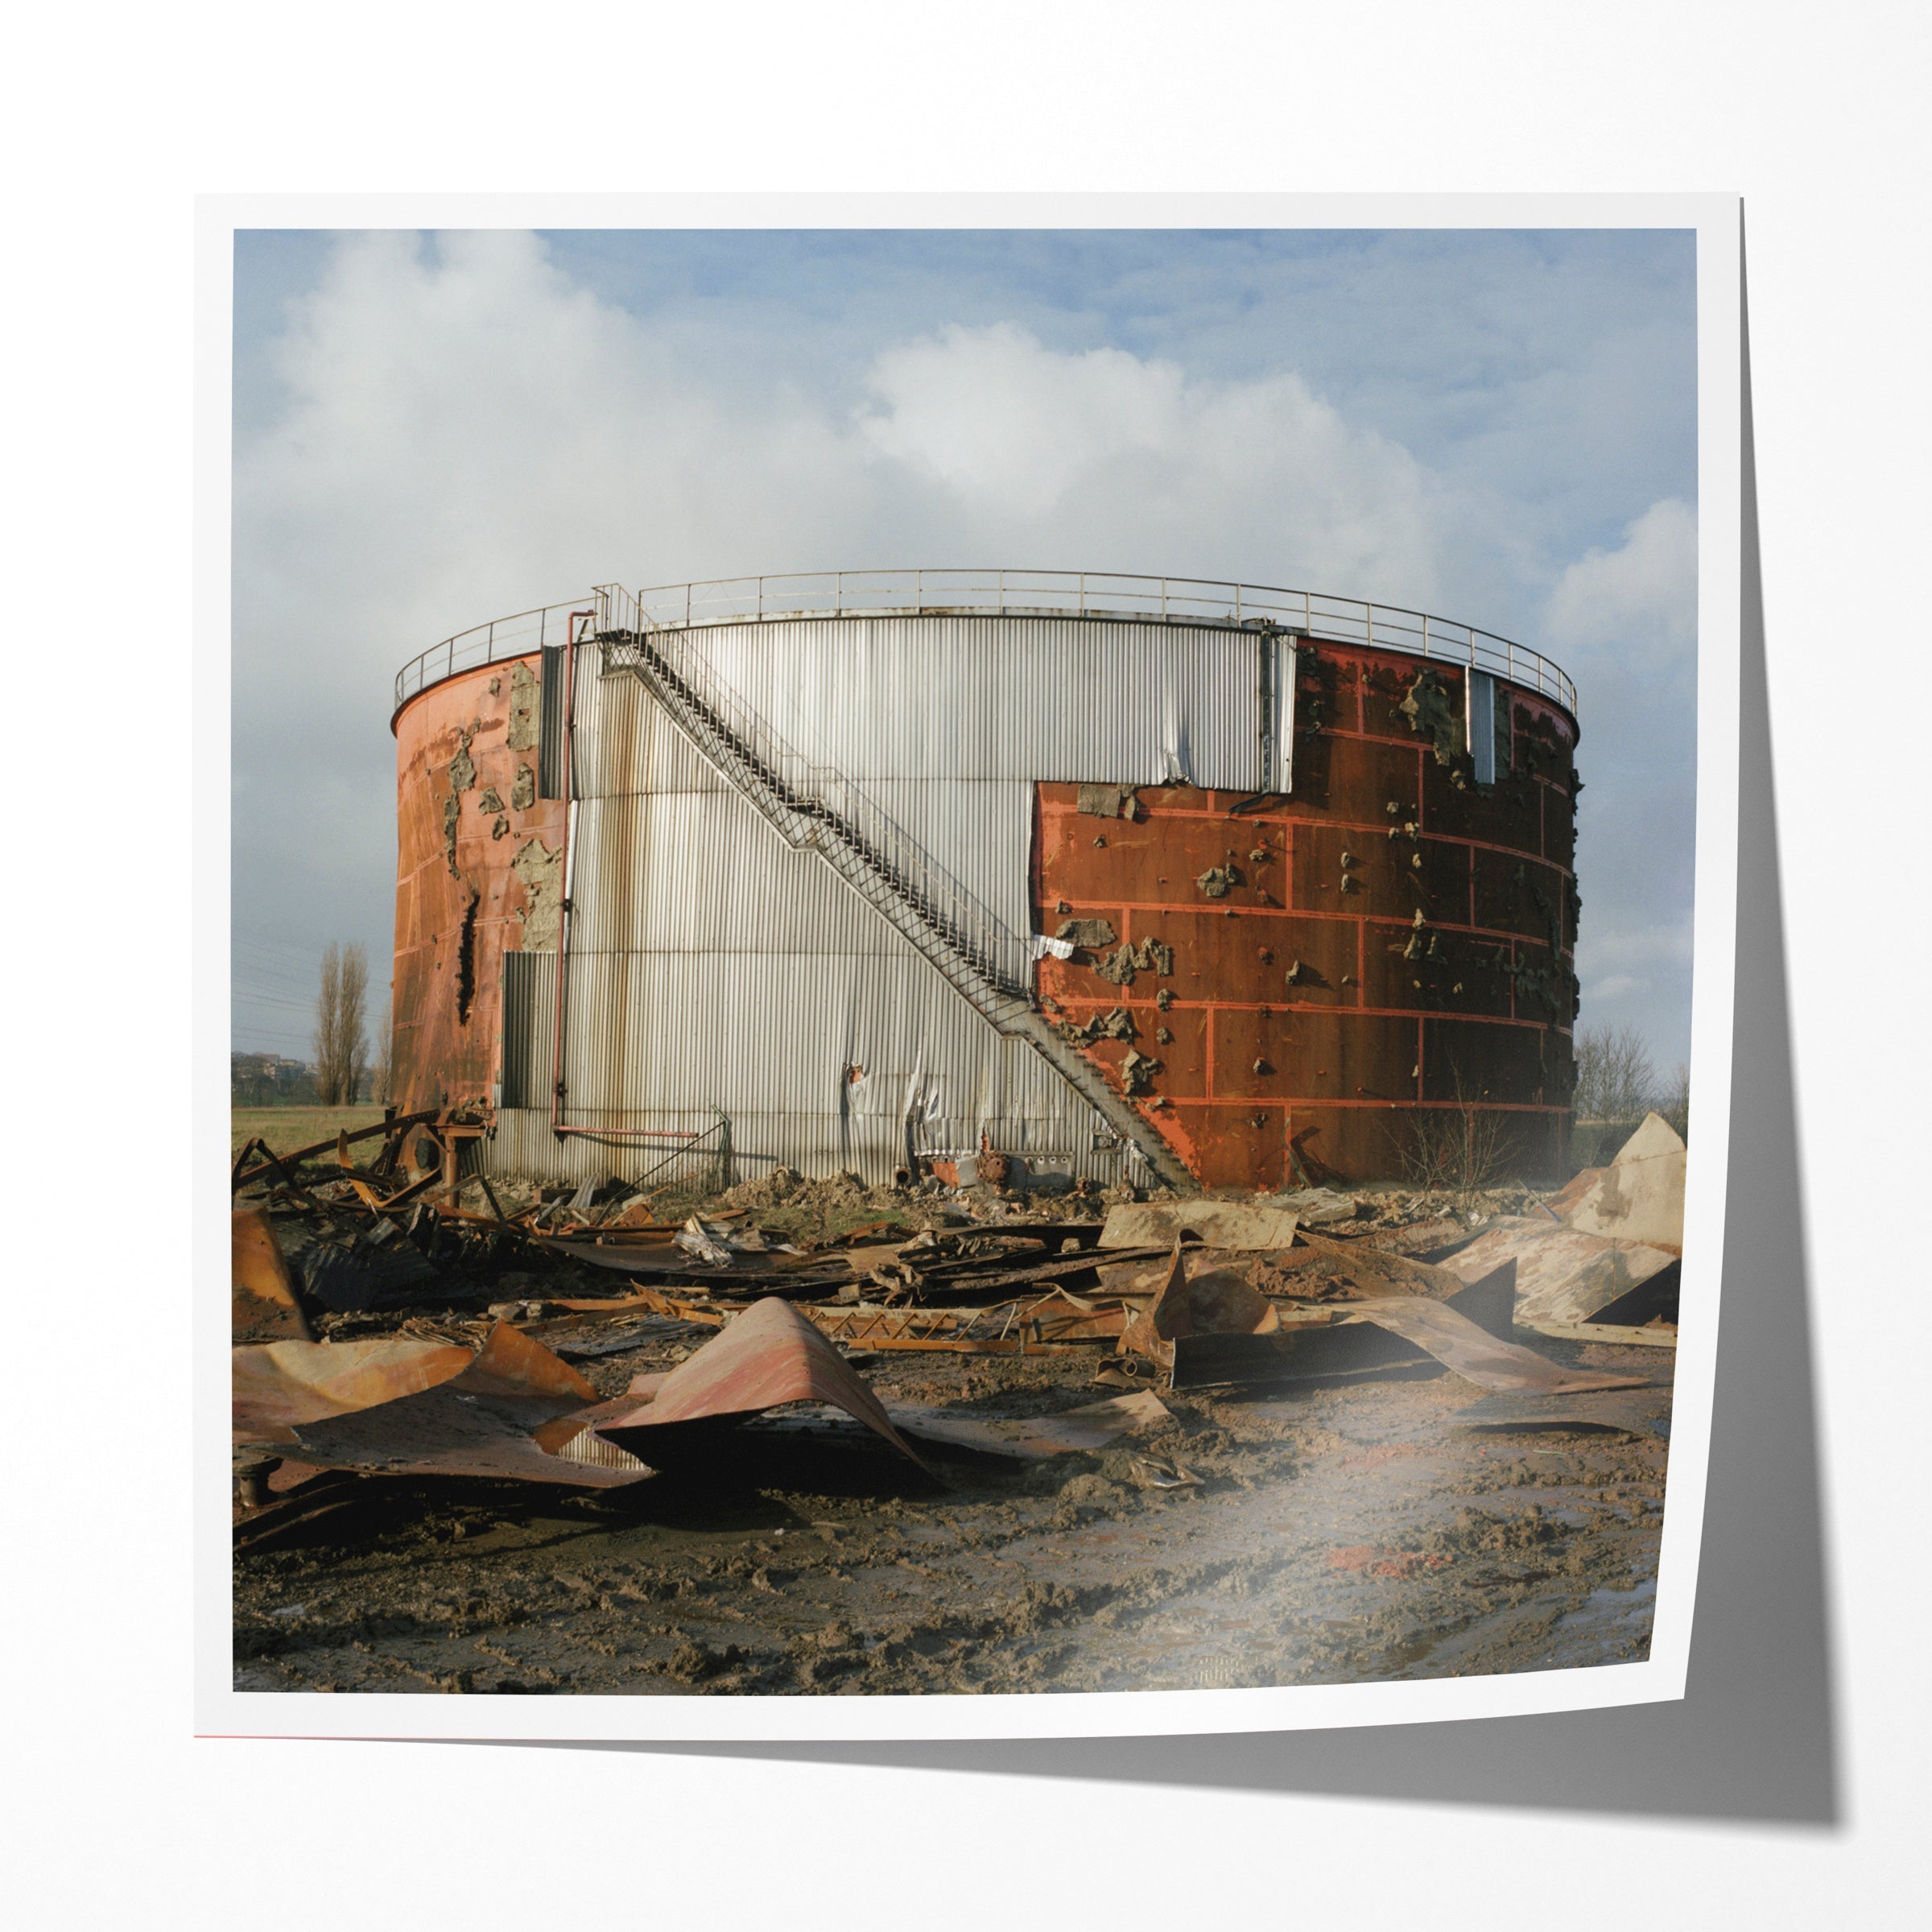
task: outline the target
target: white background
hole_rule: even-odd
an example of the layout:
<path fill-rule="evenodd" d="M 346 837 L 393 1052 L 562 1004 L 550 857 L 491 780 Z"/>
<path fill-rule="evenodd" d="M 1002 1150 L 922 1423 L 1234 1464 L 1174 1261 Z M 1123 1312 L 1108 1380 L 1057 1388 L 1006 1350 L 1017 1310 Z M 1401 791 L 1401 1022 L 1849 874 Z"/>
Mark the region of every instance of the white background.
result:
<path fill-rule="evenodd" d="M 1079 1917 L 1442 1925 L 1895 1926 L 1923 1917 L 1926 1709 L 1922 1389 L 1913 1356 L 1925 1032 L 1923 595 L 1926 312 L 1923 10 L 1862 5 L 1789 16 L 1736 6 L 1055 6 L 1035 2 L 927 20 L 908 7 L 562 10 L 544 16 L 399 6 L 38 14 L 10 36 L 8 498 L 21 609 L 13 625 L 15 1022 L 8 1208 L 12 1900 L 29 1925 L 523 1926 L 591 1920 L 1027 1925 Z M 1752 669 L 1746 664 L 1746 903 L 1740 968 L 1756 1033 L 1740 1042 L 1735 1200 L 1713 1458 L 1706 1594 L 1685 1705 L 1381 1735 L 1062 1745 L 682 1751 L 192 1740 L 188 1730 L 186 1214 L 189 896 L 188 810 L 220 811 L 225 747 L 189 735 L 192 195 L 201 191 L 769 188 L 1733 190 L 1744 193 L 1775 817 L 1752 795 Z M 1784 1144 L 1777 905 L 1781 886 L 1800 1141 Z M 225 1013 L 217 988 L 193 1078 L 219 1082 Z M 1812 1500 L 1806 1319 L 1824 1508 Z"/>

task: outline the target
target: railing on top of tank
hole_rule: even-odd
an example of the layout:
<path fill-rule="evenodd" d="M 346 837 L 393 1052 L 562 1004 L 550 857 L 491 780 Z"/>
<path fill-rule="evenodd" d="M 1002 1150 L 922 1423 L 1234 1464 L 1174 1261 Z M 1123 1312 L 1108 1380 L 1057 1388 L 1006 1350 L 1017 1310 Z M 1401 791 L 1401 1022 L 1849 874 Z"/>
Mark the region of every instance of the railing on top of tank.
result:
<path fill-rule="evenodd" d="M 1552 699 L 1575 715 L 1577 708 L 1575 684 L 1558 665 L 1527 647 L 1470 626 L 1406 609 L 1316 593 L 1205 580 L 1092 572 L 914 569 L 766 576 L 657 587 L 636 593 L 640 617 L 653 629 L 850 614 L 1034 614 L 1108 617 L 1286 627 L 1319 640 L 1389 649 L 1424 658 L 1472 666 Z M 593 602 L 588 596 L 494 620 L 435 644 L 406 665 L 395 680 L 395 706 L 460 671 L 566 641 L 572 617 Z"/>
<path fill-rule="evenodd" d="M 587 594 L 571 601 L 498 618 L 437 642 L 406 664 L 395 679 L 395 710 L 423 691 L 460 672 L 566 642 L 572 615 L 589 616 L 595 601 Z"/>
<path fill-rule="evenodd" d="M 1129 617 L 1287 628 L 1320 640 L 1380 648 L 1480 669 L 1547 696 L 1575 713 L 1575 684 L 1558 665 L 1526 646 L 1468 625 L 1407 609 L 1287 588 L 1125 573 L 924 568 L 802 573 L 721 580 L 645 588 L 636 595 L 645 621 L 657 628 L 852 614 L 985 614 Z"/>

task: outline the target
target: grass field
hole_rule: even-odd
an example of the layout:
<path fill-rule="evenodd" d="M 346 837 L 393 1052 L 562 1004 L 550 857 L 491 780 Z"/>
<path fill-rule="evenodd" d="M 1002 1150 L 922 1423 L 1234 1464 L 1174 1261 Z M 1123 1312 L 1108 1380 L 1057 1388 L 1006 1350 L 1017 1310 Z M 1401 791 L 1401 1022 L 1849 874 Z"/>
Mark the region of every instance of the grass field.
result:
<path fill-rule="evenodd" d="M 349 1132 L 381 1122 L 383 1111 L 380 1106 L 364 1105 L 341 1107 L 294 1106 L 231 1108 L 231 1158 L 250 1138 L 260 1137 L 279 1155 L 313 1144 L 346 1128 Z"/>

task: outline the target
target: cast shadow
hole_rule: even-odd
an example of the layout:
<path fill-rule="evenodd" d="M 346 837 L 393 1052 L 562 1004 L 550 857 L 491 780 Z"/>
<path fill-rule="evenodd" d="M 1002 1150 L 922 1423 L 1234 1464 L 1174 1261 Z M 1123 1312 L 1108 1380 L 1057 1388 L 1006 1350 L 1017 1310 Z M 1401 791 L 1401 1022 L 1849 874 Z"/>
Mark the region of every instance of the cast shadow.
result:
<path fill-rule="evenodd" d="M 1747 308 L 1743 346 L 1741 745 L 1735 1048 L 1723 1311 L 1700 1582 L 1686 1700 L 1675 1703 L 1464 1722 L 1316 1732 L 1034 1741 L 574 1744 L 568 1747 L 1129 1781 L 1137 1783 L 1834 1827 L 1841 1817 L 1813 1371 L 1764 641 Z"/>

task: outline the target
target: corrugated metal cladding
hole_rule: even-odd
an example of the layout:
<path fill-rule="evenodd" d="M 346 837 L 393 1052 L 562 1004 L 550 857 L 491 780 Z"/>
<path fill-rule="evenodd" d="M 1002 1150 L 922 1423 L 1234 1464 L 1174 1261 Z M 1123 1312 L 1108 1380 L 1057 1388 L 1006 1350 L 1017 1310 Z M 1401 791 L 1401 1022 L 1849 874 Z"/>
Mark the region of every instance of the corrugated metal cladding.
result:
<path fill-rule="evenodd" d="M 576 666 L 565 1074 L 566 1119 L 574 1126 L 704 1132 L 726 1114 L 741 1176 L 784 1164 L 811 1174 L 844 1169 L 881 1181 L 918 1153 L 973 1151 L 985 1133 L 1005 1152 L 1103 1181 L 1146 1174 L 1138 1154 L 1119 1146 L 1095 1110 L 1027 1043 L 1003 1037 L 815 853 L 789 847 L 752 803 L 692 748 L 635 676 L 583 650 Z M 1262 776 L 1263 640 L 1250 634 L 1112 621 L 895 617 L 717 626 L 696 634 L 717 674 L 792 749 L 843 773 L 1008 935 L 1016 976 L 1027 955 L 1034 782 L 1155 782 L 1179 773 L 1201 786 L 1252 789 Z M 570 1178 L 642 1171 L 668 1151 L 667 1141 L 558 1141 L 549 1129 L 551 959 L 535 955 L 506 979 L 502 1113 L 488 1163 L 499 1170 Z"/>
<path fill-rule="evenodd" d="M 761 818 L 747 825 L 745 803 L 734 792 L 673 791 L 584 799 L 576 808 L 572 833 L 573 957 L 577 951 L 724 952 L 877 954 L 897 951 L 898 936 L 812 852 L 789 846 Z M 1030 928 L 1028 885 L 1031 832 L 1030 787 L 1011 784 L 898 785 L 869 788 L 922 849 L 956 860 L 952 875 L 962 890 L 992 912 L 1013 940 L 1007 966 L 1018 973 L 1027 956 L 1021 939 Z"/>
<path fill-rule="evenodd" d="M 869 789 L 876 780 L 958 779 L 1156 783 L 1178 774 L 1199 786 L 1255 790 L 1260 782 L 1260 661 L 1265 640 L 1251 632 L 1121 621 L 1008 617 L 884 617 L 718 625 L 694 634 L 720 680 L 751 705 L 794 749 L 832 766 Z"/>
<path fill-rule="evenodd" d="M 1489 674 L 1472 668 L 1465 677 L 1465 741 L 1472 761 L 1475 780 L 1480 785 L 1492 785 L 1496 779 L 1496 680 Z"/>
<path fill-rule="evenodd" d="M 540 708 L 538 772 L 538 796 L 548 799 L 562 799 L 562 752 L 564 702 L 563 663 L 565 654 L 562 646 L 543 646 L 540 650 Z"/>
<path fill-rule="evenodd" d="M 626 1141 L 575 1135 L 561 1142 L 554 1137 L 546 1111 L 502 1109 L 493 1138 L 484 1143 L 489 1171 L 528 1178 L 577 1182 L 616 1174 L 634 1179 L 657 1168 L 660 1181 L 685 1170 L 710 1170 L 709 1143 L 696 1144 L 687 1158 L 678 1162 L 679 1145 L 670 1137 Z M 867 1150 L 873 1138 L 852 1137 L 853 1153 L 841 1162 L 837 1123 L 789 1110 L 776 1116 L 739 1113 L 729 1117 L 733 1144 L 733 1172 L 737 1180 L 758 1178 L 781 1165 L 808 1174 L 851 1170 L 870 1179 L 888 1179 L 903 1154 L 884 1167 Z M 1112 1150 L 1032 1153 L 1029 1166 L 1037 1172 L 1063 1172 L 1110 1187 L 1124 1178 L 1144 1186 L 1150 1177 L 1137 1154 Z M 635 1110 L 609 1120 L 592 1119 L 582 1124 L 612 1129 L 664 1131 L 665 1117 Z M 965 1155 L 978 1150 L 975 1139 L 921 1144 L 920 1150 Z M 716 1125 L 716 1114 L 689 1117 L 681 1130 L 700 1136 Z"/>
<path fill-rule="evenodd" d="M 720 929 L 750 907 L 758 912 L 741 942 L 755 950 L 819 948 L 829 940 L 828 923 L 849 927 L 848 949 L 878 950 L 890 931 L 815 855 L 803 852 L 782 879 L 742 880 L 729 898 L 683 887 L 661 893 L 644 879 L 676 880 L 696 844 L 695 880 L 730 878 L 745 861 L 718 801 L 743 799 L 691 745 L 630 671 L 587 676 L 598 660 L 587 653 L 580 661 L 574 754 L 580 800 L 572 865 L 574 901 L 587 949 L 733 943 Z M 1006 935 L 1001 964 L 1011 976 L 1024 977 L 1031 924 L 1029 887 L 1032 815 L 1030 781 L 957 775 L 940 762 L 927 774 L 864 782 L 863 794 L 903 832 L 931 865 Z M 753 844 L 753 863 L 768 869 L 791 850 L 774 836 Z M 576 890 L 576 882 L 594 877 L 602 882 L 597 894 Z M 803 628 L 767 624 L 766 632 Z"/>
<path fill-rule="evenodd" d="M 1074 1141 L 1090 1141 L 1097 1121 L 1091 1108 L 1028 1044 L 997 1034 L 908 947 L 898 957 L 715 953 L 696 975 L 678 954 L 572 954 L 564 1064 L 572 1120 L 638 1108 L 675 1113 L 779 1113 L 795 1108 L 832 1121 L 885 1123 L 888 1145 L 900 1146 L 906 1122 L 940 1146 L 976 1145 L 980 1132 L 996 1121 L 1034 1147 L 1071 1151 Z"/>
<path fill-rule="evenodd" d="M 976 1150 L 985 1133 L 1007 1151 L 1107 1181 L 1124 1171 L 1097 1114 L 1028 1044 L 998 1035 L 914 949 L 811 853 L 790 848 L 741 797 L 716 793 L 585 802 L 579 809 L 564 1059 L 569 1120 L 574 1124 L 703 1131 L 724 1111 L 743 1172 L 782 1163 L 809 1172 L 851 1170 L 884 1179 L 915 1153 Z M 503 1106 L 548 1109 L 554 955 L 530 955 L 507 985 Z M 510 1141 L 500 1133 L 493 1166 L 545 1172 L 601 1173 L 613 1164 L 609 1150 L 555 1146 L 545 1114 L 535 1142 L 526 1122 Z M 615 1164 L 632 1172 L 655 1155 L 626 1150 Z M 514 1037 L 518 1027 L 536 1029 L 534 1045 Z"/>
<path fill-rule="evenodd" d="M 507 1108 L 542 1108 L 547 1112 L 553 1082 L 554 1022 L 556 956 L 554 952 L 507 952 L 503 955 L 502 1078 L 499 1105 Z"/>

